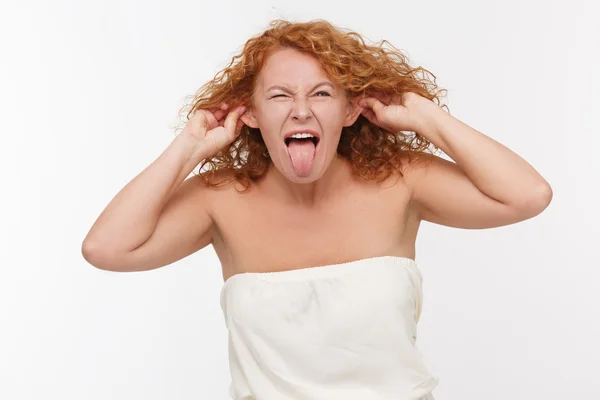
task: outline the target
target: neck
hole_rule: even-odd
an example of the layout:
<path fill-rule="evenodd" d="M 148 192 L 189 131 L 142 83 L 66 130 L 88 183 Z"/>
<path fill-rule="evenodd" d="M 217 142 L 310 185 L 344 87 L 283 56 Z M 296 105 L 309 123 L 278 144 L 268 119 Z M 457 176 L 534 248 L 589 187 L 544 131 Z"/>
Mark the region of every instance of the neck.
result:
<path fill-rule="evenodd" d="M 336 155 L 332 160 L 325 173 L 320 178 L 315 181 L 307 183 L 299 183 L 293 182 L 288 179 L 271 163 L 268 170 L 265 188 L 273 195 L 283 199 L 284 202 L 297 206 L 301 206 L 309 208 L 315 207 L 328 200 L 328 195 L 335 193 L 339 193 L 342 188 L 347 187 L 348 178 L 351 176 L 351 167 L 348 161 Z"/>

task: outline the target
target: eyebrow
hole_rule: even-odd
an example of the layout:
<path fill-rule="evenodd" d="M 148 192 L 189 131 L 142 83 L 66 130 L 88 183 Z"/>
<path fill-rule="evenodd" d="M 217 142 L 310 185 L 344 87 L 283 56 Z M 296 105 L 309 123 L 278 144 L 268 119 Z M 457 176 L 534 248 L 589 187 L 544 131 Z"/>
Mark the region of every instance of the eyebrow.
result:
<path fill-rule="evenodd" d="M 288 93 L 292 93 L 290 89 L 286 87 L 278 85 L 273 85 L 275 86 L 272 86 L 267 89 L 267 92 L 277 89 L 284 91 Z M 313 91 L 314 90 L 320 86 L 326 85 L 332 87 L 330 88 L 334 89 L 333 85 L 331 83 L 327 82 L 321 82 L 317 84 L 309 91 Z"/>

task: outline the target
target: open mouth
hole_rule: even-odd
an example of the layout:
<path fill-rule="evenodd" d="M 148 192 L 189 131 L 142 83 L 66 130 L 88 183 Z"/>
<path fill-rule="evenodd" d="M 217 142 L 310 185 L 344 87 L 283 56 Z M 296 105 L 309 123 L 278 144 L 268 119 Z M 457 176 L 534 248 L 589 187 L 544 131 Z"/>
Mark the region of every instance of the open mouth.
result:
<path fill-rule="evenodd" d="M 295 141 L 301 143 L 309 141 L 311 141 L 315 146 L 316 147 L 319 142 L 319 138 L 315 137 L 303 138 L 295 138 L 289 137 L 285 139 L 285 145 L 289 147 L 292 142 Z"/>
<path fill-rule="evenodd" d="M 315 158 L 319 147 L 319 143 L 320 139 L 315 135 L 307 133 L 301 133 L 299 134 L 295 134 L 295 137 L 289 137 L 284 139 L 288 155 L 295 171 L 298 176 L 305 177 L 310 176 Z"/>

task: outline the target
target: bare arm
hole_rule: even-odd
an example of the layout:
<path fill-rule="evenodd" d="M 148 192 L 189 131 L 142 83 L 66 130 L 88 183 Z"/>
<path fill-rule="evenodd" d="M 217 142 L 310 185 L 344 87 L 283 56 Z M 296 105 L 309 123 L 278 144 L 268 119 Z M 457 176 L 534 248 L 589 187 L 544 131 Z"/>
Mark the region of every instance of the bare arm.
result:
<path fill-rule="evenodd" d="M 408 183 L 413 189 L 413 203 L 418 207 L 420 219 L 445 226 L 467 229 L 486 229 L 513 224 L 533 217 L 542 212 L 549 202 L 550 195 L 540 193 L 540 198 L 524 193 L 522 198 L 517 205 L 507 204 L 490 197 L 477 187 L 460 166 L 455 163 L 430 154 L 420 154 L 419 160 L 406 169 L 405 177 Z"/>
<path fill-rule="evenodd" d="M 198 183 L 192 178 L 182 184 L 184 180 L 205 156 L 196 150 L 197 144 L 180 134 L 159 157 L 124 187 L 117 194 L 100 215 L 85 238 L 82 247 L 82 255 L 91 264 L 101 269 L 124 271 L 150 269 L 160 266 L 161 262 L 144 257 L 142 253 L 149 253 L 145 248 L 162 246 L 167 252 L 162 257 L 174 260 L 174 252 L 184 256 L 197 249 L 201 242 L 210 243 L 210 230 L 212 223 L 207 210 L 202 204 L 195 204 L 195 214 L 189 212 L 194 200 L 200 200 Z M 176 237 L 180 239 L 179 249 L 166 250 L 176 243 L 169 243 Z M 163 229 L 154 235 L 155 230 L 159 225 Z"/>
<path fill-rule="evenodd" d="M 413 199 L 420 207 L 421 219 L 448 226 L 470 229 L 490 228 L 512 224 L 531 218 L 541 213 L 550 204 L 552 197 L 552 189 L 546 180 L 525 160 L 505 146 L 449 115 L 431 101 L 421 101 L 416 109 L 427 115 L 421 133 L 439 147 L 456 162 L 451 162 L 432 155 L 422 155 L 423 163 L 416 163 L 413 168 L 409 168 L 409 180 L 414 188 Z"/>
<path fill-rule="evenodd" d="M 239 117 L 239 109 L 229 113 L 226 120 L 219 125 L 219 118 L 226 114 L 224 110 L 213 114 L 207 111 L 195 114 L 186 127 L 157 159 L 124 187 L 110 202 L 93 225 L 82 244 L 82 254 L 89 263 L 101 269 L 116 271 L 139 271 L 157 268 L 174 262 L 208 245 L 212 240 L 213 223 L 206 197 L 207 193 L 199 176 L 184 180 L 203 159 L 211 156 L 219 149 L 230 143 L 240 131 L 236 127 Z"/>

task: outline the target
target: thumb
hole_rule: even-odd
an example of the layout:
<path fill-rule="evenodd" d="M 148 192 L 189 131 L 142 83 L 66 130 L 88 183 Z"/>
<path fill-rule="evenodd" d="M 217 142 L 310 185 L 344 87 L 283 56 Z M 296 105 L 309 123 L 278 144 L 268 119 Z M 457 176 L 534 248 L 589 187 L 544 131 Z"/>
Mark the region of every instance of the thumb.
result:
<path fill-rule="evenodd" d="M 240 106 L 235 109 L 228 114 L 224 122 L 224 127 L 229 134 L 235 134 L 237 130 L 236 127 L 241 116 L 246 110 L 246 106 Z"/>

